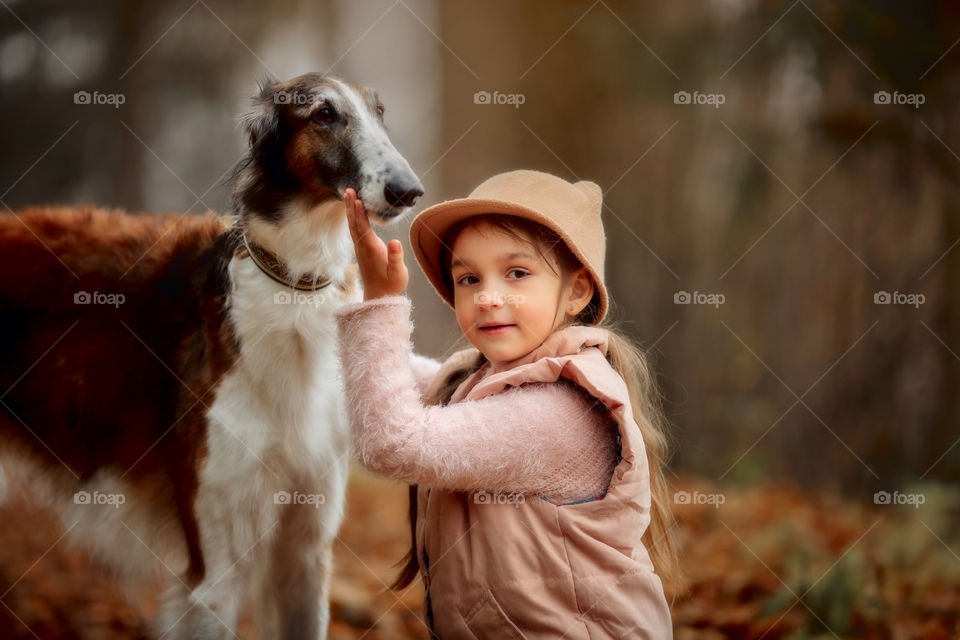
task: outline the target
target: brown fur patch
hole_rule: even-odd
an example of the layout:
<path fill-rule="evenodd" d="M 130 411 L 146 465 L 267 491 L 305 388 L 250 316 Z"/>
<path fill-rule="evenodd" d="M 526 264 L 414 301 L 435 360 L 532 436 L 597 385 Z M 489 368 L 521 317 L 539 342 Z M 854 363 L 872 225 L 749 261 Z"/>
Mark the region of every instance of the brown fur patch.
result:
<path fill-rule="evenodd" d="M 237 241 L 225 221 L 210 214 L 205 216 L 135 215 L 84 207 L 80 208 L 35 208 L 0 217 L 0 302 L 5 310 L 0 319 L 0 441 L 27 451 L 63 480 L 75 475 L 83 480 L 104 467 L 154 489 L 164 507 L 182 522 L 190 554 L 190 578 L 195 581 L 204 571 L 193 507 L 206 432 L 204 415 L 220 380 L 238 358 L 237 345 L 227 318 L 227 265 Z"/>

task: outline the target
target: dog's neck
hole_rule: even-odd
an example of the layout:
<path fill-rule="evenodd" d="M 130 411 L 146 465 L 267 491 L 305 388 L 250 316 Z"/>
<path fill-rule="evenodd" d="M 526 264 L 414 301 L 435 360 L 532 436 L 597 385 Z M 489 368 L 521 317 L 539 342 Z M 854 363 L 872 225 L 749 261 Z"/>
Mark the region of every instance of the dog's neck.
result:
<path fill-rule="evenodd" d="M 342 283 L 354 252 L 347 224 L 345 205 L 341 200 L 331 198 L 317 203 L 299 199 L 292 200 L 271 221 L 251 214 L 242 222 L 247 240 L 267 250 L 283 263 L 292 279 L 296 280 L 306 275 L 313 279 L 329 279 L 334 283 Z"/>

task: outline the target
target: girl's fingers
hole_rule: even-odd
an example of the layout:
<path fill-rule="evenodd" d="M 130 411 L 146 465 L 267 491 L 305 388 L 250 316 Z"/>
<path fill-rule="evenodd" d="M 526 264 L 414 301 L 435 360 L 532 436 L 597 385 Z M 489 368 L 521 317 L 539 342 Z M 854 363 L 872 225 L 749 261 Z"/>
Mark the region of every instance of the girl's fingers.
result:
<path fill-rule="evenodd" d="M 371 231 L 371 227 L 368 216 L 362 201 L 355 199 L 354 209 L 355 219 L 355 224 L 358 232 L 361 238 L 366 232 Z"/>
<path fill-rule="evenodd" d="M 388 269 L 392 271 L 403 265 L 403 254 L 402 245 L 399 240 L 390 240 L 388 247 Z"/>
<path fill-rule="evenodd" d="M 403 250 L 401 242 L 395 239 L 390 241 L 388 247 L 388 253 L 387 276 L 388 280 L 394 280 L 399 281 L 404 280 L 406 267 L 403 258 Z"/>
<path fill-rule="evenodd" d="M 365 232 L 371 229 L 366 211 L 362 202 L 357 197 L 355 190 L 351 189 L 346 189 L 344 195 L 344 201 L 347 211 L 347 215 L 348 227 L 355 242 L 359 240 L 364 236 Z"/>
<path fill-rule="evenodd" d="M 356 243 L 358 239 L 357 228 L 355 219 L 356 217 L 355 209 L 356 193 L 353 189 L 346 189 L 344 195 L 344 202 L 346 206 L 346 214 L 349 230 L 354 243 Z"/>
<path fill-rule="evenodd" d="M 356 256 L 362 267 L 368 264 L 373 268 L 384 270 L 388 259 L 386 247 L 384 243 L 371 227 L 365 208 L 361 200 L 357 199 L 354 189 L 346 189 L 344 195 L 344 201 L 348 209 L 347 214 L 348 226 L 354 243 Z"/>
<path fill-rule="evenodd" d="M 378 243 L 379 239 L 372 230 L 365 208 L 361 200 L 357 199 L 356 192 L 352 189 L 346 189 L 344 196 L 344 201 L 347 208 L 347 213 L 348 227 L 355 245 L 359 244 L 362 241 L 370 247 L 375 247 Z M 367 237 L 368 233 L 372 233 L 372 237 Z"/>

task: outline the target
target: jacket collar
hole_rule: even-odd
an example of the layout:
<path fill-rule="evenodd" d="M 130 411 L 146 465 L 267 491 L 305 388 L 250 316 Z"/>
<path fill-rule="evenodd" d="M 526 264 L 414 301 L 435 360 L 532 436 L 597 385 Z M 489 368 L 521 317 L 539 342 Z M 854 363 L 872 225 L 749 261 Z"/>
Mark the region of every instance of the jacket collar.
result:
<path fill-rule="evenodd" d="M 462 382 L 452 395 L 450 402 L 457 403 L 470 394 L 473 389 L 482 382 L 486 383 L 492 382 L 491 377 L 504 378 L 509 377 L 512 370 L 530 365 L 545 358 L 560 357 L 578 354 L 590 347 L 597 347 L 604 356 L 607 352 L 609 335 L 606 330 L 593 326 L 576 325 L 567 327 L 553 333 L 536 348 L 527 354 L 513 361 L 502 364 L 495 367 L 488 361 Z M 469 353 L 477 353 L 476 349 L 470 349 Z"/>

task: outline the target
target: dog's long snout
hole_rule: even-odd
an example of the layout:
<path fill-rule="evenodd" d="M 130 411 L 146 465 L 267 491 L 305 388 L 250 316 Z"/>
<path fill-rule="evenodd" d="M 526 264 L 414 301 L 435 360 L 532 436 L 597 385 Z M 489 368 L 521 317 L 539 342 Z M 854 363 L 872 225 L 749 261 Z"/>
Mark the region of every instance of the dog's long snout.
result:
<path fill-rule="evenodd" d="M 386 182 L 384 189 L 384 197 L 388 204 L 393 207 L 410 207 L 414 205 L 418 197 L 422 196 L 424 193 L 422 186 L 418 180 L 408 181 L 400 179 L 394 179 Z"/>

